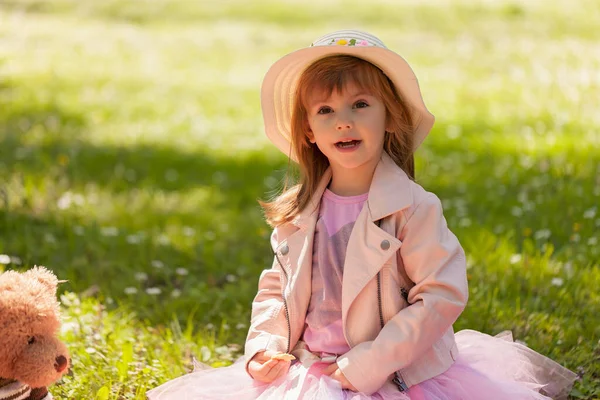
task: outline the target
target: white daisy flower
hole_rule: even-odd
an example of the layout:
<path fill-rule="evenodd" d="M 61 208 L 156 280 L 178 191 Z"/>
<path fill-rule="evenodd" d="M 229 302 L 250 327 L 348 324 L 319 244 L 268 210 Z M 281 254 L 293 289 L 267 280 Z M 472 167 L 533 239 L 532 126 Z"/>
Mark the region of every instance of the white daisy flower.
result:
<path fill-rule="evenodd" d="M 158 295 L 162 292 L 160 288 L 155 287 L 151 287 L 146 289 L 146 293 L 150 295 Z"/>
<path fill-rule="evenodd" d="M 513 254 L 510 258 L 510 263 L 513 264 L 519 263 L 522 259 L 522 258 L 521 254 Z"/>
<path fill-rule="evenodd" d="M 129 235 L 126 237 L 126 241 L 130 244 L 139 244 L 141 241 L 141 237 L 135 234 L 131 235 Z"/>
<path fill-rule="evenodd" d="M 186 227 L 183 227 L 182 231 L 184 235 L 189 237 L 194 236 L 196 232 L 194 228 L 188 226 L 184 226 Z"/>
<path fill-rule="evenodd" d="M 115 227 L 102 227 L 100 230 L 101 235 L 104 236 L 109 237 L 113 237 L 118 235 L 118 229 Z"/>
<path fill-rule="evenodd" d="M 170 240 L 168 236 L 164 234 L 162 234 L 158 236 L 157 240 L 158 244 L 163 245 L 168 245 L 170 244 Z"/>
<path fill-rule="evenodd" d="M 585 219 L 593 219 L 596 215 L 596 208 L 594 207 L 589 209 L 584 212 L 583 217 Z"/>
<path fill-rule="evenodd" d="M 148 278 L 148 274 L 143 272 L 138 272 L 134 274 L 135 279 L 139 281 L 146 281 Z"/>
<path fill-rule="evenodd" d="M 552 278 L 551 283 L 554 286 L 560 287 L 564 284 L 564 280 L 563 279 L 559 277 L 554 277 L 556 278 Z"/>
<path fill-rule="evenodd" d="M 128 287 L 124 289 L 125 294 L 130 295 L 137 294 L 138 290 L 137 288 L 133 287 Z"/>
<path fill-rule="evenodd" d="M 543 239 L 547 239 L 550 238 L 551 234 L 551 231 L 547 229 L 541 229 L 543 230 L 536 231 L 534 235 L 534 238 L 539 240 Z"/>
<path fill-rule="evenodd" d="M 472 224 L 470 219 L 466 217 L 462 217 L 459 222 L 459 226 L 464 227 L 472 226 L 470 225 Z"/>

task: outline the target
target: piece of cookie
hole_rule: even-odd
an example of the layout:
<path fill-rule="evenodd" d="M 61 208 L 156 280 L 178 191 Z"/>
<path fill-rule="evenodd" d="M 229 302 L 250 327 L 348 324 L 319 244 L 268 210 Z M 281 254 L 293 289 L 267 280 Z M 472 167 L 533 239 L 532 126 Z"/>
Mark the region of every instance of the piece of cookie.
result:
<path fill-rule="evenodd" d="M 270 358 L 274 359 L 287 361 L 291 361 L 295 359 L 296 357 L 291 354 L 285 353 L 279 353 L 275 355 Z"/>

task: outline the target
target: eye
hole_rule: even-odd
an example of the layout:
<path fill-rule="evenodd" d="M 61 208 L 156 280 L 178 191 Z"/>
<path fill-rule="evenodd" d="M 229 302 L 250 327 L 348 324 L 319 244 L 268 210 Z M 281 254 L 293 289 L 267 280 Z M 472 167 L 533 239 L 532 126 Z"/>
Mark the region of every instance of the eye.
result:
<path fill-rule="evenodd" d="M 35 338 L 36 337 L 32 336 L 28 338 L 28 344 L 32 345 L 31 344 L 35 343 Z"/>
<path fill-rule="evenodd" d="M 359 101 L 355 103 L 355 108 L 364 108 L 370 106 L 364 101 Z"/>
<path fill-rule="evenodd" d="M 326 106 L 322 107 L 316 112 L 319 114 L 327 114 L 333 112 L 333 111 L 330 107 Z"/>

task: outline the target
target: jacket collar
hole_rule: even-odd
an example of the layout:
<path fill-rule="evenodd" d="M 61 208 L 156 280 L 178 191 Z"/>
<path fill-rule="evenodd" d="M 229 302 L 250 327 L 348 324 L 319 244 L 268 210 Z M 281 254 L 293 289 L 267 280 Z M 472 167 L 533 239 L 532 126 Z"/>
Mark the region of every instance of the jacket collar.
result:
<path fill-rule="evenodd" d="M 410 206 L 413 202 L 412 188 L 411 181 L 407 174 L 398 166 L 388 154 L 384 150 L 380 161 L 375 170 L 368 197 L 368 205 L 372 221 L 376 221 L 395 213 Z"/>
<path fill-rule="evenodd" d="M 393 160 L 384 150 L 381 157 L 376 167 L 369 191 L 367 203 L 371 221 L 376 221 L 410 206 L 413 201 L 412 188 L 411 190 L 410 179 L 407 175 Z M 327 168 L 319 184 L 315 193 L 308 204 L 291 223 L 302 229 L 306 229 L 312 222 L 316 223 L 321 198 L 331 179 L 332 175 L 331 168 Z"/>

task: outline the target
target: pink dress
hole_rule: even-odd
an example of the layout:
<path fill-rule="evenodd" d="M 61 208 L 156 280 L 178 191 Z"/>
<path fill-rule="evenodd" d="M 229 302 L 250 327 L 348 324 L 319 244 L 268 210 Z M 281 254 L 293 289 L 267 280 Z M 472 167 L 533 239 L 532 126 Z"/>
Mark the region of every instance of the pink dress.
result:
<path fill-rule="evenodd" d="M 171 400 L 222 399 L 243 400 L 320 399 L 361 400 L 381 399 L 392 400 L 478 400 L 483 398 L 491 400 L 544 399 L 566 399 L 569 390 L 576 378 L 575 374 L 548 358 L 512 340 L 511 332 L 507 332 L 493 337 L 476 331 L 464 330 L 455 334 L 459 355 L 458 359 L 445 373 L 414 386 L 402 393 L 390 381 L 371 396 L 341 389 L 341 385 L 321 372 L 335 357 L 348 351 L 349 347 L 343 335 L 341 319 L 341 290 L 346 248 L 355 221 L 368 195 L 342 197 L 326 190 L 322 198 L 315 234 L 313 250 L 312 293 L 302 339 L 307 350 L 315 354 L 314 361 L 293 362 L 287 375 L 268 385 L 253 380 L 246 374 L 244 357 L 228 367 L 214 369 L 198 363 L 194 372 L 172 380 L 146 393 L 150 400 Z"/>

